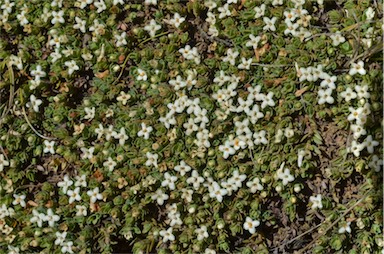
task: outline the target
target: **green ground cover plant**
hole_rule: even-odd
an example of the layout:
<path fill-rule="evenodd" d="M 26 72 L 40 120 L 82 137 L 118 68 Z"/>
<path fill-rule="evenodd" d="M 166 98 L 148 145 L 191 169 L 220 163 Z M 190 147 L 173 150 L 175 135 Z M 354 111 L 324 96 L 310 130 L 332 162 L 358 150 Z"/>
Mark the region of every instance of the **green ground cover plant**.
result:
<path fill-rule="evenodd" d="M 383 225 L 382 164 L 383 117 L 382 90 L 383 6 L 380 0 L 339 0 L 333 1 L 273 0 L 0 0 L 0 253 L 238 253 L 338 253 L 359 254 L 384 253 Z"/>

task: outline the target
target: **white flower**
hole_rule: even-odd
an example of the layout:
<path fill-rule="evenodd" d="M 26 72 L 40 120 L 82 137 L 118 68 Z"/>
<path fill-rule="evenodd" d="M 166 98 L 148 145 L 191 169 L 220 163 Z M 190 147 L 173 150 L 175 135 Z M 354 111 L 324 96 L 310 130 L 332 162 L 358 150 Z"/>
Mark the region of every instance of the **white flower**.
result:
<path fill-rule="evenodd" d="M 243 227 L 246 231 L 247 230 L 252 234 L 254 234 L 256 230 L 254 229 L 260 225 L 260 221 L 251 219 L 251 218 L 247 216 L 246 219 L 245 224 L 244 222 Z"/>
<path fill-rule="evenodd" d="M 210 11 L 216 8 L 217 7 L 217 3 L 212 0 L 208 0 L 204 1 L 204 6 L 208 8 L 209 10 Z"/>
<path fill-rule="evenodd" d="M 162 230 L 159 232 L 160 236 L 164 237 L 163 238 L 162 240 L 164 243 L 168 241 L 174 241 L 175 239 L 175 237 L 172 232 L 173 230 L 173 228 L 171 227 L 166 230 Z"/>
<path fill-rule="evenodd" d="M 207 227 L 204 225 L 199 228 L 197 228 L 196 227 L 195 232 L 197 235 L 197 240 L 200 241 L 204 239 L 204 238 L 208 238 L 209 236 L 207 231 Z"/>
<path fill-rule="evenodd" d="M 250 188 L 250 192 L 252 193 L 256 193 L 257 190 L 263 190 L 263 186 L 260 184 L 260 180 L 259 178 L 255 178 L 251 181 L 248 181 L 246 184 L 246 186 Z"/>
<path fill-rule="evenodd" d="M 84 110 L 86 114 L 84 117 L 84 119 L 88 119 L 90 120 L 94 118 L 95 116 L 95 107 L 90 108 L 86 107 L 85 106 Z"/>
<path fill-rule="evenodd" d="M 55 48 L 55 52 L 52 52 L 50 55 L 52 63 L 54 63 L 61 58 L 62 58 L 62 55 L 60 54 L 60 50 L 59 48 Z"/>
<path fill-rule="evenodd" d="M 87 21 L 80 19 L 80 18 L 76 16 L 75 19 L 76 23 L 73 27 L 74 29 L 78 29 L 83 33 L 87 32 L 86 31 L 86 26 L 85 28 L 86 22 Z"/>
<path fill-rule="evenodd" d="M 121 95 L 117 97 L 117 101 L 123 102 L 121 103 L 124 105 L 126 105 L 127 101 L 131 98 L 131 95 L 126 93 L 123 91 L 121 91 L 120 94 Z"/>
<path fill-rule="evenodd" d="M 10 57 L 10 61 L 11 65 L 15 65 L 19 70 L 22 70 L 23 69 L 23 65 L 21 57 L 15 56 L 16 55 L 11 55 Z"/>
<path fill-rule="evenodd" d="M 294 181 L 294 176 L 290 174 L 290 170 L 288 168 L 284 168 L 285 163 L 283 162 L 280 167 L 276 174 L 277 179 L 279 179 L 283 181 L 283 185 L 285 186 L 286 185 L 290 182 Z"/>
<path fill-rule="evenodd" d="M 168 200 L 169 196 L 170 195 L 165 194 L 161 189 L 157 189 L 155 193 L 151 196 L 152 200 L 156 200 L 159 205 L 163 205 L 165 200 Z"/>
<path fill-rule="evenodd" d="M 148 32 L 151 37 L 154 37 L 155 36 L 157 31 L 161 29 L 161 25 L 158 25 L 154 19 L 152 19 L 149 24 L 144 27 L 144 30 Z"/>
<path fill-rule="evenodd" d="M 263 109 L 268 106 L 273 107 L 275 106 L 275 101 L 274 103 L 273 97 L 274 93 L 272 92 L 268 92 L 268 94 L 263 96 L 262 97 L 262 101 L 261 108 Z"/>
<path fill-rule="evenodd" d="M 364 98 L 366 99 L 370 98 L 370 94 L 368 90 L 369 89 L 368 85 L 360 86 L 361 85 L 356 85 L 355 88 L 356 94 L 357 92 L 357 97 L 360 99 Z"/>
<path fill-rule="evenodd" d="M 208 248 L 206 248 L 204 254 L 216 254 L 216 251 L 212 249 Z"/>
<path fill-rule="evenodd" d="M 86 175 L 82 174 L 84 175 L 74 177 L 76 178 L 75 187 L 82 186 L 82 187 L 86 187 L 87 185 L 86 179 Z"/>
<path fill-rule="evenodd" d="M 184 176 L 186 173 L 187 172 L 191 171 L 191 167 L 190 166 L 186 164 L 184 160 L 181 160 L 179 165 L 175 166 L 174 170 L 180 173 L 181 176 Z"/>
<path fill-rule="evenodd" d="M 227 16 L 231 16 L 231 11 L 229 10 L 229 6 L 230 5 L 226 4 L 223 6 L 218 8 L 218 10 L 220 14 L 219 13 L 219 18 L 221 19 Z"/>
<path fill-rule="evenodd" d="M 368 135 L 364 141 L 364 146 L 368 149 L 366 150 L 370 153 L 373 153 L 374 151 L 374 147 L 378 146 L 379 144 L 379 142 L 372 139 L 372 135 Z"/>
<path fill-rule="evenodd" d="M 242 57 L 241 59 L 242 63 L 238 65 L 239 70 L 240 69 L 244 69 L 249 70 L 252 62 L 252 58 L 251 58 L 247 60 L 246 58 Z"/>
<path fill-rule="evenodd" d="M 126 32 L 124 32 L 120 35 L 116 34 L 114 36 L 116 40 L 116 46 L 119 47 L 126 45 L 127 45 L 127 42 L 125 38 L 126 38 Z"/>
<path fill-rule="evenodd" d="M 354 139 L 351 143 L 351 145 L 348 150 L 348 151 L 353 153 L 356 157 L 359 157 L 360 156 L 360 152 L 364 149 L 365 145 L 365 143 L 360 143 L 360 144 L 355 140 Z"/>
<path fill-rule="evenodd" d="M 368 7 L 366 10 L 366 12 L 365 12 L 367 20 L 372 20 L 374 18 L 375 14 L 375 12 L 372 7 Z"/>
<path fill-rule="evenodd" d="M 102 200 L 103 197 L 102 194 L 99 193 L 99 189 L 100 188 L 96 187 L 92 190 L 87 191 L 87 194 L 90 198 L 90 203 L 94 203 L 98 200 Z"/>
<path fill-rule="evenodd" d="M 14 205 L 20 204 L 21 207 L 26 207 L 26 205 L 25 201 L 26 195 L 21 195 L 13 194 L 14 200 L 12 203 Z"/>
<path fill-rule="evenodd" d="M 36 210 L 32 210 L 33 217 L 30 220 L 31 223 L 35 223 L 36 222 L 38 226 L 38 227 L 42 227 L 42 224 L 44 220 L 45 216 L 45 214 L 41 213 L 40 213 Z"/>
<path fill-rule="evenodd" d="M 236 59 L 239 54 L 239 52 L 231 48 L 228 48 L 226 54 L 227 52 L 227 56 L 222 59 L 224 62 L 228 62 L 232 65 L 236 65 L 235 64 Z"/>
<path fill-rule="evenodd" d="M 108 168 L 109 171 L 113 171 L 113 170 L 117 164 L 111 157 L 108 157 L 107 162 L 106 160 L 103 164 L 104 167 Z"/>
<path fill-rule="evenodd" d="M 266 25 L 263 27 L 263 31 L 264 30 L 276 31 L 275 23 L 277 19 L 277 17 L 272 17 L 271 19 L 267 17 L 264 17 L 263 20 Z"/>
<path fill-rule="evenodd" d="M 353 138 L 357 140 L 359 138 L 367 133 L 363 126 L 358 124 L 351 124 L 350 129 L 353 133 Z"/>
<path fill-rule="evenodd" d="M 319 89 L 318 94 L 319 98 L 318 100 L 318 104 L 321 105 L 325 103 L 333 104 L 334 102 L 334 98 L 332 96 L 333 89 L 329 88 L 325 89 L 327 90 Z"/>
<path fill-rule="evenodd" d="M 123 5 L 124 4 L 124 0 L 113 0 L 113 5 L 118 5 L 119 4 Z"/>
<path fill-rule="evenodd" d="M 145 0 L 144 4 L 147 5 L 157 5 L 157 0 Z"/>
<path fill-rule="evenodd" d="M 314 209 L 318 208 L 321 209 L 323 208 L 322 202 L 322 198 L 321 194 L 316 195 L 318 196 L 311 196 L 310 198 L 310 202 L 312 202 L 312 204 L 311 208 Z"/>
<path fill-rule="evenodd" d="M 189 189 L 184 188 L 182 189 L 181 190 L 182 193 L 181 198 L 185 199 L 185 201 L 189 203 L 193 201 L 192 200 L 193 190 L 189 190 Z"/>
<path fill-rule="evenodd" d="M 258 132 L 256 130 L 253 135 L 254 140 L 254 144 L 256 145 L 265 144 L 265 145 L 268 144 L 268 141 L 266 137 L 265 138 L 266 134 L 266 131 L 264 130 L 262 130 Z"/>
<path fill-rule="evenodd" d="M 67 242 L 66 242 L 62 244 L 61 252 L 64 253 L 66 253 L 67 252 L 72 254 L 73 252 L 72 250 L 73 242 L 71 241 Z"/>
<path fill-rule="evenodd" d="M 30 82 L 30 90 L 34 90 L 35 89 L 41 84 L 41 80 L 39 79 L 36 79 L 28 81 Z"/>
<path fill-rule="evenodd" d="M 5 11 L 3 12 L 12 13 L 12 8 L 15 4 L 14 2 L 10 2 L 10 0 L 5 0 L 3 4 L 1 5 L 1 9 Z"/>
<path fill-rule="evenodd" d="M 63 193 L 66 194 L 69 187 L 72 186 L 73 182 L 74 181 L 70 180 L 68 175 L 65 175 L 63 181 L 58 182 L 57 185 L 57 186 L 62 188 Z"/>
<path fill-rule="evenodd" d="M 94 0 L 77 0 L 79 4 L 79 8 L 84 9 L 87 5 L 92 4 Z"/>
<path fill-rule="evenodd" d="M 233 174 L 229 181 L 230 181 L 236 186 L 240 188 L 242 186 L 242 182 L 246 179 L 246 175 L 244 174 L 240 175 L 238 170 L 235 170 L 233 173 Z"/>
<path fill-rule="evenodd" d="M 87 216 L 87 208 L 83 205 L 76 205 L 77 213 L 76 211 L 76 216 Z"/>
<path fill-rule="evenodd" d="M 383 166 L 383 159 L 378 159 L 380 158 L 376 155 L 373 155 L 368 165 L 369 165 L 369 167 L 373 169 L 377 172 L 379 172 L 381 169 L 382 164 Z"/>
<path fill-rule="evenodd" d="M 330 37 L 332 40 L 332 45 L 336 47 L 337 46 L 340 44 L 345 42 L 346 41 L 344 36 L 342 36 L 340 31 L 338 31 L 334 34 L 330 35 Z"/>
<path fill-rule="evenodd" d="M 283 0 L 273 0 L 272 4 L 273 6 L 282 5 L 283 4 Z"/>
<path fill-rule="evenodd" d="M 356 120 L 358 122 L 360 121 L 363 115 L 363 112 L 364 108 L 360 107 L 356 109 L 355 109 L 351 107 L 349 107 L 350 112 L 351 112 L 348 116 L 347 118 L 349 122 L 350 121 Z"/>
<path fill-rule="evenodd" d="M 105 28 L 104 30 L 105 26 L 104 25 L 100 23 L 98 19 L 96 19 L 93 21 L 93 25 L 89 27 L 89 31 L 94 32 L 93 34 L 96 35 L 103 35 L 105 32 Z M 103 49 L 103 47 L 101 48 Z M 103 50 L 101 51 L 103 52 Z"/>
<path fill-rule="evenodd" d="M 303 159 L 306 154 L 305 150 L 301 149 L 298 151 L 298 167 L 301 168 L 303 160 Z"/>
<path fill-rule="evenodd" d="M 170 24 L 174 25 L 177 29 L 185 20 L 185 18 L 183 17 L 181 17 L 179 13 L 175 13 L 173 18 L 169 20 Z"/>
<path fill-rule="evenodd" d="M 106 137 L 107 142 L 108 141 L 110 140 L 112 136 L 114 136 L 116 132 L 113 131 L 113 125 L 109 125 L 107 129 L 104 129 L 104 133 Z"/>
<path fill-rule="evenodd" d="M 340 93 L 340 96 L 345 99 L 346 102 L 350 102 L 349 101 L 356 98 L 357 96 L 357 95 L 349 86 L 346 90 Z"/>
<path fill-rule="evenodd" d="M 324 88 L 328 88 L 335 89 L 336 87 L 335 82 L 337 79 L 337 77 L 335 76 L 328 76 L 327 78 L 323 80 L 320 84 L 320 86 Z"/>
<path fill-rule="evenodd" d="M 254 124 L 260 119 L 262 119 L 264 117 L 264 113 L 260 112 L 259 106 L 255 104 L 251 110 L 245 110 L 245 113 L 249 116 L 250 120 L 251 123 Z"/>
<path fill-rule="evenodd" d="M 42 103 L 42 100 L 38 99 L 32 94 L 30 97 L 30 103 L 27 103 L 26 107 L 32 107 L 35 112 L 39 112 L 39 107 Z"/>
<path fill-rule="evenodd" d="M 77 187 L 73 190 L 69 190 L 68 189 L 67 194 L 69 197 L 69 204 L 73 203 L 75 201 L 80 201 L 81 199 L 81 197 L 79 193 L 80 193 L 80 187 Z"/>
<path fill-rule="evenodd" d="M 138 73 L 137 80 L 141 81 L 140 80 L 146 81 L 147 80 L 147 76 L 145 71 L 139 68 L 137 70 Z"/>
<path fill-rule="evenodd" d="M 21 13 L 19 14 L 17 14 L 17 18 L 19 21 L 21 26 L 23 26 L 29 23 L 29 22 L 25 15 L 26 15 L 26 12 L 25 11 L 21 11 Z"/>
<path fill-rule="evenodd" d="M 193 132 L 197 131 L 199 127 L 198 126 L 194 121 L 194 119 L 193 118 L 189 118 L 188 121 L 183 124 L 183 126 L 186 130 L 186 132 L 185 132 L 187 136 L 191 135 Z"/>
<path fill-rule="evenodd" d="M 168 130 L 170 127 L 170 125 L 174 125 L 176 124 L 176 120 L 174 116 L 173 115 L 173 114 L 168 113 L 165 117 L 161 117 L 160 116 L 159 121 L 163 123 Z"/>
<path fill-rule="evenodd" d="M 93 153 L 95 148 L 93 147 L 92 147 L 88 149 L 84 147 L 81 147 L 80 150 L 84 153 L 81 156 L 82 159 L 87 159 L 91 160 L 93 157 Z"/>
<path fill-rule="evenodd" d="M 255 19 L 259 18 L 264 16 L 265 12 L 266 6 L 267 5 L 263 4 L 259 7 L 257 5 L 254 9 L 255 13 Z"/>
<path fill-rule="evenodd" d="M 259 36 L 255 36 L 251 34 L 249 36 L 250 40 L 248 42 L 247 40 L 246 47 L 248 47 L 252 46 L 254 48 L 252 49 L 257 49 L 258 45 L 259 41 L 260 43 L 261 37 Z"/>
<path fill-rule="evenodd" d="M 150 166 L 152 165 L 157 168 L 158 166 L 157 162 L 158 156 L 157 154 L 153 154 L 149 152 L 146 153 L 147 160 L 145 164 L 146 166 Z"/>
<path fill-rule="evenodd" d="M 340 227 L 338 231 L 339 234 L 342 234 L 346 232 L 351 233 L 350 223 L 352 222 L 347 222 L 344 226 Z"/>
<path fill-rule="evenodd" d="M 292 22 L 286 19 L 285 24 L 286 22 L 287 27 L 284 31 L 285 36 L 286 35 L 291 34 L 295 36 L 296 34 L 297 36 L 297 32 L 296 30 L 299 26 L 299 24 L 295 23 L 290 23 Z"/>
<path fill-rule="evenodd" d="M 55 154 L 55 152 L 54 147 L 55 143 L 56 142 L 52 141 L 45 140 L 44 143 L 45 147 L 43 151 L 44 153 L 48 153 Z"/>
<path fill-rule="evenodd" d="M 124 145 L 126 140 L 128 140 L 128 135 L 126 135 L 126 131 L 125 131 L 124 127 L 121 127 L 119 133 L 115 132 L 114 131 L 113 136 L 115 139 L 119 139 L 119 143 L 122 147 Z"/>
<path fill-rule="evenodd" d="M 47 216 L 46 214 L 43 220 L 47 222 L 50 227 L 54 227 L 55 223 L 56 222 L 60 220 L 60 216 L 54 214 L 51 208 L 50 207 L 47 211 Z"/>
<path fill-rule="evenodd" d="M 208 11 L 207 14 L 207 18 L 204 20 L 212 26 L 216 24 L 216 18 L 215 14 L 211 13 L 213 12 Z"/>
<path fill-rule="evenodd" d="M 289 23 L 295 21 L 296 18 L 298 17 L 296 13 L 294 12 L 296 11 L 290 10 L 288 11 L 284 11 L 284 13 L 283 13 L 286 19 L 285 18 L 285 23 Z"/>
<path fill-rule="evenodd" d="M 107 9 L 107 8 L 104 1 L 103 0 L 99 0 L 94 2 L 94 6 L 97 7 L 97 13 L 100 13 Z"/>
<path fill-rule="evenodd" d="M 68 67 L 68 73 L 69 75 L 73 74 L 74 71 L 79 70 L 79 67 L 74 60 L 70 60 L 72 61 L 67 61 L 63 64 L 66 64 L 64 65 Z"/>
<path fill-rule="evenodd" d="M 214 182 L 210 191 L 209 196 L 212 198 L 216 198 L 220 204 L 223 200 L 223 196 L 227 195 L 228 193 L 227 189 L 223 188 L 221 188 L 219 184 L 215 182 Z"/>
<path fill-rule="evenodd" d="M 4 167 L 9 166 L 9 161 L 6 160 L 3 154 L 0 154 L 0 171 L 1 173 L 4 169 Z"/>
<path fill-rule="evenodd" d="M 51 22 L 53 25 L 57 23 L 65 23 L 65 21 L 63 17 L 64 13 L 64 12 L 65 11 L 61 10 L 57 12 L 56 11 L 52 11 L 52 17 L 53 17 L 51 21 Z"/>
<path fill-rule="evenodd" d="M 65 239 L 66 239 L 67 232 L 64 231 L 63 233 L 57 232 L 55 233 L 56 237 L 56 239 L 54 243 L 56 245 L 61 245 L 63 244 Z"/>
<path fill-rule="evenodd" d="M 231 155 L 234 155 L 236 152 L 236 150 L 231 146 L 229 141 L 227 141 L 223 144 L 225 145 L 220 145 L 219 148 L 220 151 L 223 152 L 223 158 L 226 159 Z"/>
<path fill-rule="evenodd" d="M 355 63 L 351 63 L 351 69 L 349 71 L 349 75 L 354 75 L 358 73 L 361 75 L 365 75 L 366 74 L 366 70 L 364 68 L 364 62 L 360 60 L 357 64 Z"/>
<path fill-rule="evenodd" d="M 144 139 L 149 139 L 149 136 L 153 129 L 151 126 L 149 126 L 147 127 L 145 123 L 141 123 L 141 125 L 142 129 L 137 133 L 138 137 L 144 137 Z"/>
<path fill-rule="evenodd" d="M 195 170 L 193 170 L 191 175 L 192 176 L 188 178 L 186 182 L 189 184 L 192 184 L 195 190 L 198 190 L 200 186 L 200 184 L 204 182 L 204 178 L 200 176 L 199 175 L 197 171 Z"/>
<path fill-rule="evenodd" d="M 176 182 L 178 178 L 175 176 L 171 176 L 167 171 L 164 175 L 165 180 L 162 181 L 161 186 L 164 187 L 168 186 L 170 190 L 174 190 L 175 188 L 175 182 Z"/>

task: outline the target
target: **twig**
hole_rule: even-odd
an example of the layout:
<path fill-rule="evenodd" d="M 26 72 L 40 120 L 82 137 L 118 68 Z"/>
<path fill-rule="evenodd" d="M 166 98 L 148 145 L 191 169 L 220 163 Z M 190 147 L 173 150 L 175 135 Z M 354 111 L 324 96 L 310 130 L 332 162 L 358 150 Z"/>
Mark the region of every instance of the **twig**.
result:
<path fill-rule="evenodd" d="M 111 85 L 112 86 L 116 84 L 120 79 L 123 73 L 129 58 L 128 59 L 128 55 L 127 55 L 123 63 L 122 68 L 120 72 L 118 77 L 116 79 Z"/>
<path fill-rule="evenodd" d="M 216 36 L 212 36 L 212 37 L 207 34 L 198 24 L 197 27 L 198 30 L 202 36 L 204 38 L 212 42 L 212 41 L 216 41 L 221 43 L 227 46 L 228 47 L 233 47 L 233 44 L 230 40 L 229 42 L 220 38 Z"/>
<path fill-rule="evenodd" d="M 123 73 L 125 68 L 128 61 L 129 60 L 128 55 L 127 55 L 122 65 L 122 67 L 118 77 L 114 81 L 111 85 L 113 86 L 114 85 L 119 81 Z M 140 42 L 138 45 L 139 46 L 153 39 L 167 34 L 171 32 L 168 31 L 166 32 L 165 32 L 155 35 L 157 36 L 151 37 Z"/>
<path fill-rule="evenodd" d="M 367 197 L 371 190 L 368 190 L 366 194 L 353 205 L 348 209 L 336 220 L 328 227 L 324 230 L 322 234 L 320 234 L 316 237 L 305 247 L 297 252 L 297 254 L 301 254 L 308 249 L 312 245 L 322 236 L 325 234 L 335 225 L 343 218 L 353 209 Z M 322 224 L 321 222 L 320 224 Z"/>
<path fill-rule="evenodd" d="M 305 235 L 313 231 L 319 227 L 320 227 L 322 223 L 319 223 L 319 224 L 315 226 L 301 234 L 288 241 L 284 243 L 280 246 L 273 249 L 270 251 L 274 251 L 280 248 L 282 248 L 287 245 L 288 245 Z"/>
<path fill-rule="evenodd" d="M 48 137 L 41 134 L 34 128 L 28 119 L 28 118 L 26 114 L 24 106 L 22 106 L 22 112 L 25 119 L 30 127 L 36 134 L 37 135 L 41 138 L 48 140 L 57 140 L 54 138 Z"/>

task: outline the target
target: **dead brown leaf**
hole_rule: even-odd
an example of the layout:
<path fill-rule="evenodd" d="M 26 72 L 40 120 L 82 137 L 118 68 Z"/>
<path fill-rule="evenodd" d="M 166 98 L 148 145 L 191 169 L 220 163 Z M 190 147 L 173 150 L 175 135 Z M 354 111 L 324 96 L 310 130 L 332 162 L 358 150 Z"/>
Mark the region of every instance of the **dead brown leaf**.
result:
<path fill-rule="evenodd" d="M 31 200 L 30 200 L 26 203 L 29 205 L 35 207 L 39 206 L 38 205 L 37 203 Z"/>
<path fill-rule="evenodd" d="M 300 96 L 308 90 L 308 87 L 303 87 L 303 88 L 298 90 L 295 92 L 295 96 L 298 97 Z"/>
<path fill-rule="evenodd" d="M 263 47 L 259 48 L 257 48 L 254 50 L 256 61 L 259 62 L 261 56 L 262 56 L 269 51 L 270 47 L 270 46 L 267 42 Z"/>
<path fill-rule="evenodd" d="M 109 75 L 109 70 L 105 70 L 104 72 L 100 72 L 95 74 L 96 77 L 102 79 Z"/>
<path fill-rule="evenodd" d="M 279 85 L 289 77 L 283 77 L 281 78 L 269 80 L 265 80 L 263 81 L 265 85 L 270 86 L 275 86 Z"/>
<path fill-rule="evenodd" d="M 94 178 L 99 182 L 101 182 L 104 178 L 104 177 L 101 171 L 99 170 L 101 169 L 97 169 L 93 175 Z"/>

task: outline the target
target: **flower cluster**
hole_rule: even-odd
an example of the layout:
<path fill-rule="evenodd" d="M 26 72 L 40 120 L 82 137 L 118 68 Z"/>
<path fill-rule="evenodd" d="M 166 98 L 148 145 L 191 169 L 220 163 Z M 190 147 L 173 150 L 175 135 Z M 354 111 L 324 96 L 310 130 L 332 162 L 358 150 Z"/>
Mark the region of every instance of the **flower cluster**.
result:
<path fill-rule="evenodd" d="M 345 253 L 351 245 L 360 253 L 378 253 L 382 248 L 381 204 L 382 164 L 382 105 L 380 88 L 382 72 L 379 55 L 383 29 L 380 23 L 382 4 L 368 1 L 339 1 L 336 5 L 326 1 L 282 0 L 258 1 L 225 0 L 188 1 L 64 0 L 0 0 L 0 165 L 0 248 L 9 253 L 80 253 L 143 252 L 176 253 L 282 253 L 292 251 L 290 244 L 275 244 L 312 228 L 319 228 L 316 246 L 302 246 L 312 253 Z"/>

